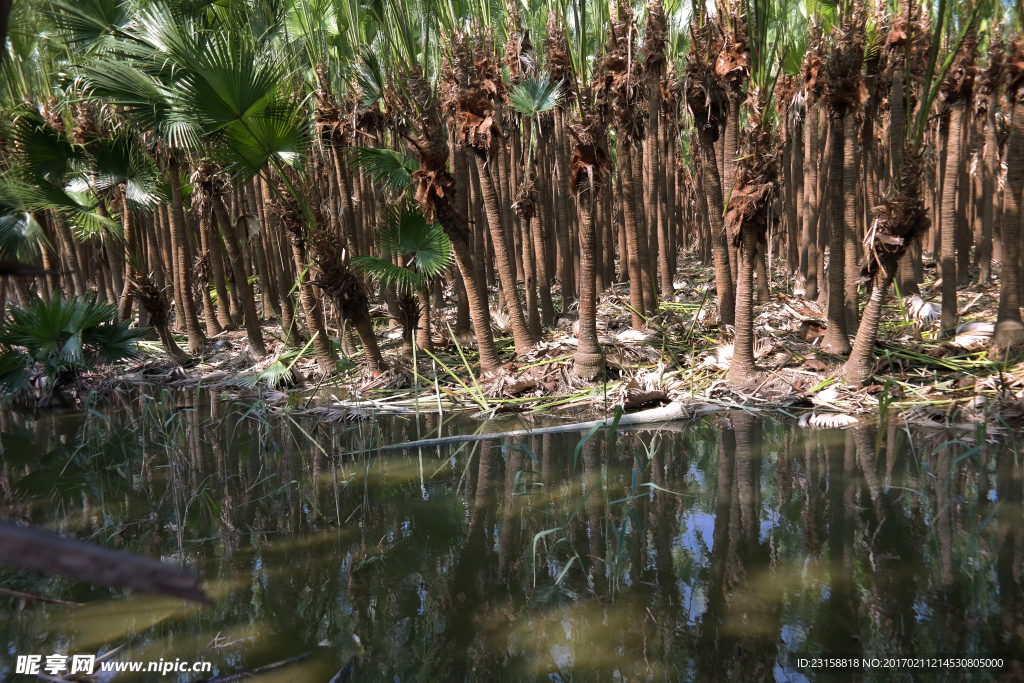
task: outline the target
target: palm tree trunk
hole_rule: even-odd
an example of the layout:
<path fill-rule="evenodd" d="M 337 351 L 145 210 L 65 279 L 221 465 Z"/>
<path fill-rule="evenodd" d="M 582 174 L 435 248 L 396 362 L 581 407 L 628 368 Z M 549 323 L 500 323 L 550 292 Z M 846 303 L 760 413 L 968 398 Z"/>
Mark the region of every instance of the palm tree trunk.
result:
<path fill-rule="evenodd" d="M 595 188 L 592 182 L 584 176 L 578 186 L 580 229 L 580 294 L 578 344 L 574 357 L 574 371 L 577 376 L 587 381 L 592 381 L 604 372 L 604 357 L 597 338 L 596 315 L 596 306 L 597 292 L 594 274 L 596 265 L 595 253 L 596 245 L 596 233 L 593 219 L 595 198 Z"/>
<path fill-rule="evenodd" d="M 305 314 L 307 327 L 310 333 L 320 372 L 325 375 L 333 373 L 336 367 L 336 362 L 332 343 L 328 337 L 323 317 L 321 302 L 314 294 L 308 271 L 305 267 L 305 241 L 301 234 L 292 233 L 291 242 L 293 259 L 298 273 L 299 287 L 299 298 Z"/>
<path fill-rule="evenodd" d="M 268 207 L 264 212 L 265 223 L 264 228 L 267 232 L 269 239 L 268 243 L 272 248 L 269 254 L 270 258 L 270 267 L 277 271 L 274 278 L 277 288 L 277 298 L 280 311 L 280 318 L 282 329 L 282 341 L 286 344 L 294 347 L 299 345 L 302 336 L 296 318 L 290 293 L 291 289 L 284 255 L 281 251 L 278 240 L 279 226 L 278 217 L 269 209 L 273 200 L 272 191 L 267 183 L 261 177 L 258 182 L 264 206 Z"/>
<path fill-rule="evenodd" d="M 478 260 L 471 245 L 469 227 L 464 219 L 455 209 L 448 198 L 434 195 L 432 201 L 436 219 L 448 236 L 451 243 L 454 256 L 466 286 L 464 291 L 469 302 L 470 313 L 478 342 L 480 358 L 480 368 L 483 373 L 489 374 L 498 371 L 501 366 L 501 361 L 492 335 L 490 316 L 485 287 L 477 268 Z"/>
<path fill-rule="evenodd" d="M 169 213 L 171 231 L 174 238 L 176 280 L 180 283 L 180 298 L 178 310 L 182 313 L 188 337 L 189 353 L 194 355 L 201 353 L 206 341 L 199 323 L 192 298 L 192 268 L 188 260 L 188 250 L 183 198 L 180 181 L 180 171 L 178 161 L 172 157 L 169 162 L 169 176 L 171 191 L 171 209 Z"/>
<path fill-rule="evenodd" d="M 846 131 L 843 119 L 852 115 L 843 116 L 831 112 L 834 120 L 830 130 L 830 161 L 828 190 L 829 246 L 827 331 L 822 345 L 834 354 L 847 355 L 851 349 L 848 336 L 844 294 L 845 280 L 845 214 L 844 207 L 845 169 L 844 155 Z"/>
<path fill-rule="evenodd" d="M 502 213 L 497 192 L 487 166 L 487 157 L 484 153 L 474 151 L 473 155 L 481 185 L 481 191 L 490 231 L 498 272 L 505 295 L 516 351 L 520 355 L 524 355 L 537 343 L 530 333 L 518 296 L 514 267 L 506 243 L 502 222 Z"/>
<path fill-rule="evenodd" d="M 263 231 L 266 225 L 265 217 L 260 216 L 254 183 L 250 182 L 244 189 L 244 198 L 248 206 L 245 212 L 256 217 L 260 220 L 260 234 L 256 235 L 251 239 L 260 286 L 262 309 L 264 318 L 280 317 L 280 313 L 276 304 L 276 297 L 271 295 L 272 287 L 270 270 L 263 244 Z"/>
<path fill-rule="evenodd" d="M 804 297 L 809 300 L 816 300 L 818 293 L 817 216 L 818 212 L 817 200 L 818 162 L 818 132 L 820 107 L 808 101 L 807 108 L 807 118 L 804 129 L 803 188 L 803 221 L 801 241 L 801 264 L 800 268 L 805 290 Z"/>
<path fill-rule="evenodd" d="M 636 215 L 635 223 L 637 232 L 637 255 L 641 280 L 644 307 L 643 312 L 648 315 L 653 314 L 657 304 L 654 279 L 656 272 L 652 267 L 652 258 L 650 246 L 651 235 L 648 228 L 650 224 L 645 210 L 643 172 L 643 144 L 634 142 L 630 146 L 631 152 L 630 156 Z"/>
<path fill-rule="evenodd" d="M 639 238 L 637 226 L 636 206 L 631 154 L 632 143 L 626 131 L 620 131 L 617 137 L 617 171 L 620 185 L 623 210 L 623 227 L 626 240 L 630 290 L 630 300 L 632 324 L 632 329 L 642 329 L 644 322 L 642 314 L 645 310 L 644 301 L 644 290 L 642 286 L 643 275 L 639 255 Z"/>
<path fill-rule="evenodd" d="M 741 226 L 740 244 L 737 250 L 740 260 L 736 293 L 734 353 L 726 379 L 730 385 L 737 386 L 744 384 L 757 372 L 753 352 L 753 280 L 758 248 L 758 236 L 756 228 Z"/>
<path fill-rule="evenodd" d="M 844 269 L 846 278 L 844 304 L 848 330 L 856 330 L 859 322 L 858 279 L 859 272 L 858 263 L 858 224 L 859 213 L 857 205 L 857 199 L 860 175 L 858 171 L 859 166 L 857 138 L 858 132 L 857 117 L 851 113 L 846 116 L 843 121 L 845 138 L 844 143 L 843 205 L 844 225 Z"/>
<path fill-rule="evenodd" d="M 1024 93 L 1007 93 L 1010 104 L 1010 133 L 1005 156 L 1007 167 L 1004 201 L 1005 218 L 1002 222 L 1002 270 L 997 320 L 991 343 L 993 351 L 1006 354 L 1011 347 L 1024 344 L 1024 325 L 1020 313 L 1019 283 L 1020 273 L 1016 266 L 1020 252 L 1021 222 L 1024 218 L 1024 141 Z"/>
<path fill-rule="evenodd" d="M 960 162 L 960 140 L 962 122 L 965 109 L 962 103 L 955 103 L 950 109 L 950 115 L 946 148 L 946 157 L 943 187 L 941 194 L 941 246 L 940 257 L 942 284 L 942 308 L 940 326 L 944 335 L 952 335 L 955 331 L 957 319 L 956 235 L 957 221 L 956 207 L 957 193 L 956 189 Z"/>
<path fill-rule="evenodd" d="M 864 310 L 849 359 L 843 366 L 842 373 L 848 383 L 864 383 L 871 377 L 874 367 L 873 351 L 877 340 L 883 306 L 891 283 L 897 268 L 897 261 L 883 257 L 884 262 L 874 273 L 871 292 Z"/>
<path fill-rule="evenodd" d="M 1000 207 L 998 194 L 995 190 L 995 184 L 999 168 L 997 135 L 995 113 L 995 97 L 990 97 L 985 124 L 985 140 L 983 148 L 981 169 L 982 187 L 978 204 L 983 232 L 978 257 L 980 271 L 979 276 L 979 284 L 989 284 L 991 277 L 991 268 L 993 257 L 994 222 L 997 211 Z"/>
<path fill-rule="evenodd" d="M 710 229 L 715 275 L 715 280 L 721 324 L 730 325 L 735 323 L 735 299 L 728 252 L 727 238 L 724 227 L 722 186 L 718 171 L 714 143 L 711 138 L 712 132 L 708 129 L 702 129 L 698 131 L 702 156 L 703 184 L 707 202 L 707 216 Z"/>
<path fill-rule="evenodd" d="M 226 208 L 219 194 L 215 194 L 211 197 L 214 214 L 221 229 L 235 279 L 235 287 L 242 309 L 247 336 L 252 353 L 259 357 L 266 356 L 266 349 L 255 303 L 252 287 L 248 280 L 239 245 Z"/>
<path fill-rule="evenodd" d="M 208 275 L 213 263 L 219 264 L 219 260 L 215 259 L 216 255 L 211 253 L 210 244 L 210 216 L 200 216 L 199 221 L 199 228 L 201 244 L 202 256 L 207 268 L 200 268 L 197 274 L 202 295 L 207 336 L 211 338 L 220 334 L 224 331 L 217 318 L 217 311 L 210 296 Z M 218 301 L 222 300 L 219 292 L 218 292 Z"/>
<path fill-rule="evenodd" d="M 554 111 L 554 143 L 556 159 L 557 175 L 554 198 L 556 214 L 555 219 L 555 232 L 558 250 L 557 270 L 562 289 L 562 313 L 566 312 L 575 292 L 575 282 L 572 270 L 572 255 L 569 237 L 569 222 L 571 218 L 569 179 L 568 174 L 569 152 L 565 121 L 566 113 L 558 106 Z"/>

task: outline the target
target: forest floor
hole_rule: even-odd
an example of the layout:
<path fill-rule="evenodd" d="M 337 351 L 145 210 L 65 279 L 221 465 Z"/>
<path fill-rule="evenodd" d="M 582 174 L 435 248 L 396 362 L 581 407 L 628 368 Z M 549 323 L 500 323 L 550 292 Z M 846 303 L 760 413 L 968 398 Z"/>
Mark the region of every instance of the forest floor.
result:
<path fill-rule="evenodd" d="M 851 387 L 836 376 L 844 359 L 819 349 L 825 326 L 825 306 L 792 294 L 793 282 L 780 261 L 773 262 L 770 299 L 755 306 L 755 354 L 761 373 L 742 387 L 730 387 L 723 381 L 732 355 L 731 328 L 720 330 L 712 269 L 690 255 L 680 259 L 672 300 L 664 301 L 642 331 L 631 330 L 628 283 L 618 283 L 601 294 L 598 307 L 599 338 L 606 352 L 606 377 L 596 383 L 583 383 L 572 374 L 575 311 L 567 311 L 529 354 L 517 357 L 501 316 L 495 315 L 498 349 L 507 361 L 496 376 L 480 377 L 472 340 L 453 340 L 454 305 L 433 312 L 435 350 L 417 353 L 416 363 L 401 354 L 401 328 L 389 328 L 386 309 L 380 305 L 372 311 L 389 370 L 370 378 L 361 367 L 359 355 L 349 358 L 340 353 L 339 373 L 320 378 L 311 348 L 290 350 L 279 343 L 280 328 L 269 320 L 264 324 L 270 355 L 258 360 L 249 353 L 244 330 L 228 331 L 210 341 L 203 356 L 185 368 L 172 363 L 156 342 L 143 342 L 142 359 L 82 377 L 83 388 L 108 389 L 125 384 L 165 384 L 171 387 L 205 385 L 273 409 L 285 408 L 334 421 L 382 412 L 471 410 L 487 415 L 516 412 L 527 423 L 541 416 L 610 415 L 618 405 L 627 412 L 671 402 L 753 410 L 778 410 L 810 426 L 843 426 L 895 411 L 908 422 L 939 427 L 997 426 L 1024 417 L 1024 355 L 1005 363 L 988 360 L 987 347 L 998 303 L 998 284 L 965 287 L 958 292 L 960 326 L 954 338 L 938 339 L 939 291 L 934 288 L 935 267 L 926 268 L 922 296 L 900 299 L 890 292 L 875 353 L 877 364 L 870 384 Z"/>

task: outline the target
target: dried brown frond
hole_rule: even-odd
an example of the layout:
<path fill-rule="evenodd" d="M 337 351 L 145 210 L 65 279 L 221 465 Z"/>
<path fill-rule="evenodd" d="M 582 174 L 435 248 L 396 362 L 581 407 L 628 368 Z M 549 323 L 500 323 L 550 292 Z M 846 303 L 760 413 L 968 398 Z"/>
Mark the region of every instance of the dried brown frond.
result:
<path fill-rule="evenodd" d="M 1004 43 L 1001 33 L 997 27 L 990 32 L 988 51 L 988 63 L 981 71 L 977 79 L 977 88 L 975 92 L 975 108 L 976 116 L 981 117 L 987 116 L 991 99 L 997 92 L 1006 54 Z"/>
<path fill-rule="evenodd" d="M 861 73 L 864 59 L 864 27 L 866 19 L 864 10 L 859 4 L 855 4 L 852 10 L 833 31 L 833 41 L 828 52 L 824 72 L 825 100 L 834 116 L 843 116 L 859 108 L 867 97 Z"/>
<path fill-rule="evenodd" d="M 867 257 L 861 268 L 861 277 L 870 279 L 880 267 L 890 272 L 916 235 L 923 235 L 930 226 L 930 218 L 921 192 L 922 162 L 920 154 L 907 153 L 902 167 L 899 189 L 883 198 L 883 204 L 873 208 L 874 221 L 865 238 Z"/>
<path fill-rule="evenodd" d="M 964 39 L 940 87 L 940 98 L 946 106 L 961 105 L 970 99 L 972 93 L 974 81 L 974 59 L 977 42 L 976 32 L 972 29 Z"/>

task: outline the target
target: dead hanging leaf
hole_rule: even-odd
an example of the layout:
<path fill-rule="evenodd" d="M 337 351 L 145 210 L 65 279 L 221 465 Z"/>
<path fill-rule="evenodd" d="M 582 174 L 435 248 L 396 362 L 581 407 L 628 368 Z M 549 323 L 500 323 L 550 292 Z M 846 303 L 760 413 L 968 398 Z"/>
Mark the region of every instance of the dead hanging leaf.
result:
<path fill-rule="evenodd" d="M 259 220 L 256 216 L 249 214 L 241 214 L 236 218 L 235 225 L 236 232 L 240 228 L 245 228 L 245 242 L 247 243 L 260 234 L 261 226 Z"/>

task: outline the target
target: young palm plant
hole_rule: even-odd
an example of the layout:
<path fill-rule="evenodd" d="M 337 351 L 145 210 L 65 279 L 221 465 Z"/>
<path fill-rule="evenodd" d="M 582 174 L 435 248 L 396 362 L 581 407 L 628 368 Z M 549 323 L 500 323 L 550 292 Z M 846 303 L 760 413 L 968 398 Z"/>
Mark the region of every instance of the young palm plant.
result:
<path fill-rule="evenodd" d="M 400 306 L 403 312 L 403 352 L 411 356 L 416 329 L 425 330 L 428 339 L 421 338 L 416 342 L 420 349 L 428 348 L 430 329 L 429 300 L 428 293 L 431 281 L 442 274 L 451 261 L 451 248 L 449 240 L 440 225 L 430 224 L 408 200 L 403 199 L 398 206 L 385 208 L 382 225 L 377 230 L 379 246 L 383 252 L 397 255 L 402 258 L 403 265 L 397 265 L 385 258 L 365 255 L 355 257 L 352 262 L 355 269 L 385 285 L 393 285 L 402 301 Z M 408 300 L 414 297 L 419 300 L 414 302 Z"/>
<path fill-rule="evenodd" d="M 46 379 L 39 387 L 40 406 L 48 406 L 58 400 L 54 393 L 72 384 L 81 372 L 90 370 L 99 362 L 114 362 L 135 357 L 135 341 L 149 331 L 143 327 L 131 328 L 129 321 L 119 321 L 116 306 L 97 302 L 95 297 L 74 297 L 67 301 L 55 296 L 47 300 L 38 298 L 26 308 L 12 307 L 0 325 L 0 388 L 9 393 L 16 393 L 29 388 L 33 369 L 38 364 Z"/>

